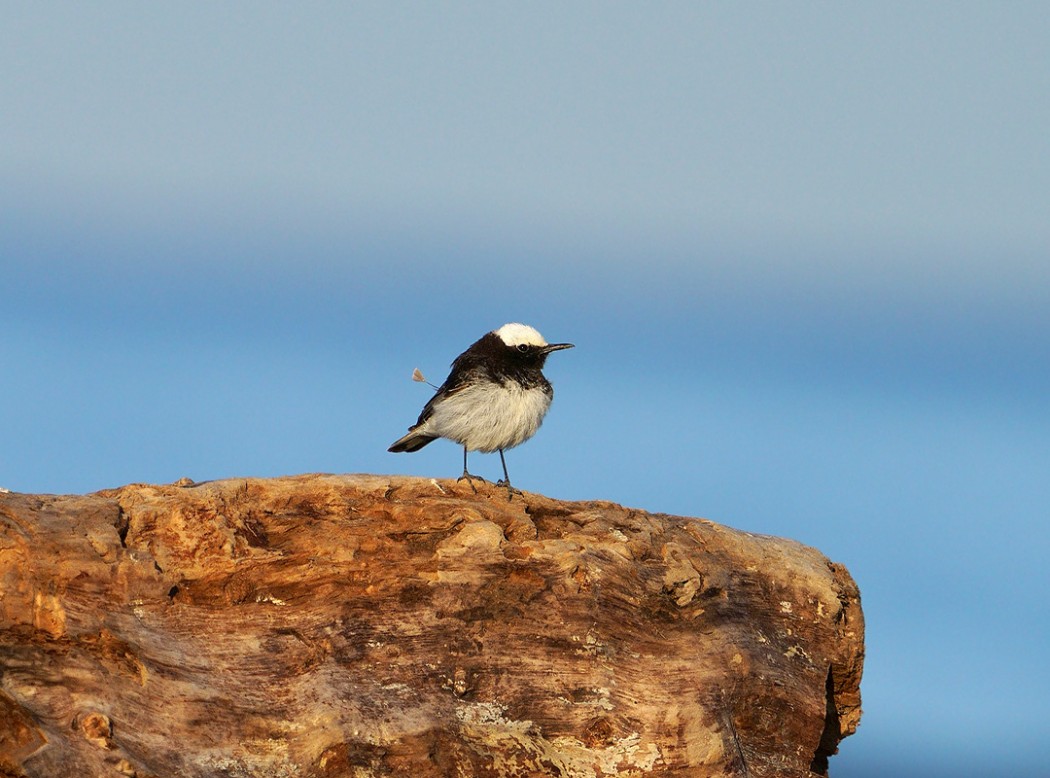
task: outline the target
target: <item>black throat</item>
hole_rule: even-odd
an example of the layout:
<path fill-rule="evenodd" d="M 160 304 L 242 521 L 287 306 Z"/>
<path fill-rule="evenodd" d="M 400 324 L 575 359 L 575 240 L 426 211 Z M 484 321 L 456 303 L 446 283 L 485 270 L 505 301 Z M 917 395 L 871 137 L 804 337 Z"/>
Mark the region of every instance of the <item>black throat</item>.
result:
<path fill-rule="evenodd" d="M 526 388 L 549 388 L 550 384 L 543 375 L 542 370 L 548 354 L 540 347 L 527 345 L 523 348 L 506 345 L 495 332 L 490 332 L 474 343 L 452 363 L 453 373 L 468 372 L 498 383 L 514 381 Z"/>

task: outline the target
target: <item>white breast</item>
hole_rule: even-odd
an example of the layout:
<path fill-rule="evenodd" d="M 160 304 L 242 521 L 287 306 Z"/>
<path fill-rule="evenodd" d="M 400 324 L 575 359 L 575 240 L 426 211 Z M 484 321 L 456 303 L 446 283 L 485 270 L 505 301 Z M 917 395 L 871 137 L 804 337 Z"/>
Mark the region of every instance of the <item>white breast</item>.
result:
<path fill-rule="evenodd" d="M 485 383 L 464 389 L 448 397 L 436 406 L 426 424 L 427 432 L 456 441 L 469 449 L 488 453 L 517 446 L 533 436 L 540 426 L 551 402 L 551 395 L 539 387 L 524 389 L 514 381 L 501 385 Z"/>

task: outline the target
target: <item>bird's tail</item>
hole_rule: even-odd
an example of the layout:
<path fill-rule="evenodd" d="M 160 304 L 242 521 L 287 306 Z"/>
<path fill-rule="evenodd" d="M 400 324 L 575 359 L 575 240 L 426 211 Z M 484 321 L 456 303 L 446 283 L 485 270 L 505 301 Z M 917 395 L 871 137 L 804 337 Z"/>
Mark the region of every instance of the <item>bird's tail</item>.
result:
<path fill-rule="evenodd" d="M 417 451 L 437 438 L 437 436 L 425 434 L 415 429 L 413 429 L 407 434 L 392 444 L 388 449 L 389 452 L 396 453 Z"/>

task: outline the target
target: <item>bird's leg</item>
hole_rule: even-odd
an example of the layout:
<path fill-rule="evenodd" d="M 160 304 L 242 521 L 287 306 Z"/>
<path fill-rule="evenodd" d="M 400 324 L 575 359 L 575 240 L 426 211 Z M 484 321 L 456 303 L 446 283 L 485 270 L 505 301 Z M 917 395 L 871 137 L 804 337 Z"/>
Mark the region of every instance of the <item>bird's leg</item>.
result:
<path fill-rule="evenodd" d="M 497 487 L 501 485 L 506 487 L 508 491 L 508 501 L 512 501 L 513 494 L 524 495 L 521 491 L 511 486 L 503 451 L 502 449 L 499 449 L 500 456 L 504 474 L 504 479 L 497 484 Z"/>
<path fill-rule="evenodd" d="M 464 462 L 463 473 L 457 480 L 457 482 L 466 479 L 470 485 L 474 493 L 476 494 L 477 490 L 473 482 L 476 479 L 485 483 L 485 479 L 478 476 L 473 475 L 468 472 L 467 465 L 467 448 L 464 444 Z"/>

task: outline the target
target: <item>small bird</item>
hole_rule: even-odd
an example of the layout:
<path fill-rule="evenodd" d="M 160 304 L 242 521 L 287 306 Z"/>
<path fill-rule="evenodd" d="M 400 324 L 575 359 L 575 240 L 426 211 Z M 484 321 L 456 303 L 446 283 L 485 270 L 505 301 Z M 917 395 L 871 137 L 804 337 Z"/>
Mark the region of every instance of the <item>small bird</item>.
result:
<path fill-rule="evenodd" d="M 389 447 L 390 452 L 414 452 L 439 437 L 460 443 L 464 450 L 464 468 L 459 480 L 467 479 L 476 493 L 473 480 L 485 480 L 470 474 L 467 468 L 467 451 L 499 452 L 505 478 L 498 483 L 507 487 L 509 501 L 516 490 L 511 486 L 503 451 L 519 445 L 533 436 L 541 425 L 553 399 L 553 387 L 541 372 L 547 357 L 551 352 L 574 347 L 571 343 L 548 344 L 536 329 L 520 323 L 508 323 L 482 337 L 454 360 L 448 377 L 424 407 L 415 425 L 409 428 L 409 432 Z"/>

